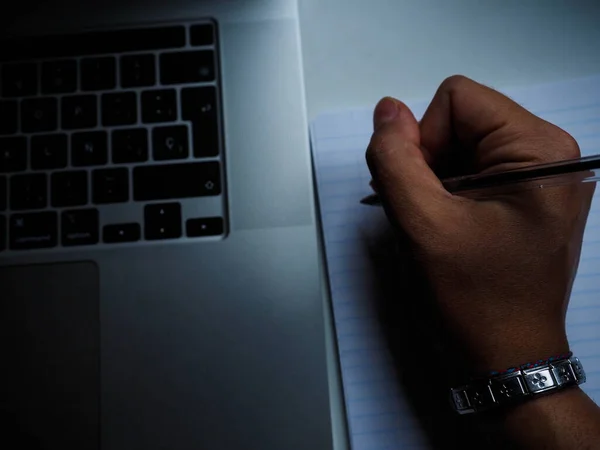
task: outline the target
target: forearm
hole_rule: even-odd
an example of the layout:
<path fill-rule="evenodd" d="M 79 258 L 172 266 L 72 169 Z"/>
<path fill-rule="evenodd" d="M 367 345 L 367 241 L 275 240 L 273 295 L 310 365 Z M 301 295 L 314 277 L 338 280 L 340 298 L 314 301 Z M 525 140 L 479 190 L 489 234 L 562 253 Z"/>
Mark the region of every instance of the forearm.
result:
<path fill-rule="evenodd" d="M 593 450 L 600 449 L 600 408 L 582 391 L 578 388 L 570 388 L 563 391 L 529 401 L 511 409 L 505 414 L 505 429 L 509 438 L 520 447 L 527 450 L 533 449 L 556 450 Z"/>

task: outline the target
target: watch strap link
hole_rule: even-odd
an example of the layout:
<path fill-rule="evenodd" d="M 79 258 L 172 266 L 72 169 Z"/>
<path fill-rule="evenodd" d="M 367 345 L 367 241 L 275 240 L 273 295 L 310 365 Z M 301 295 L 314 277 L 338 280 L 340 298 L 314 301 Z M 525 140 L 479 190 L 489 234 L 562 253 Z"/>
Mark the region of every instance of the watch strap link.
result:
<path fill-rule="evenodd" d="M 516 401 L 572 386 L 576 386 L 586 381 L 586 376 L 582 365 L 577 357 L 551 362 L 531 369 L 519 370 L 486 379 L 474 381 L 467 385 L 451 390 L 451 402 L 454 409 L 461 414 L 468 414 L 511 403 Z"/>

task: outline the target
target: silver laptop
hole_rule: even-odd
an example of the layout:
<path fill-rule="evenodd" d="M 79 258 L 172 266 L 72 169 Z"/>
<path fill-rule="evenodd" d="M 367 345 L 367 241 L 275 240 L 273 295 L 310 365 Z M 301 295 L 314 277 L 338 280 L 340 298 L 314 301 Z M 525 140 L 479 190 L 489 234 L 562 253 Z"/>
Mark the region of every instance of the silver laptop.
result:
<path fill-rule="evenodd" d="M 21 2 L 14 13 L 3 12 L 2 29 L 6 41 L 0 46 L 0 347 L 2 358 L 0 374 L 0 448 L 66 449 L 326 449 L 332 446 L 318 252 L 296 6 L 295 1 L 253 1 L 158 3 L 122 1 L 95 5 L 84 2 Z"/>

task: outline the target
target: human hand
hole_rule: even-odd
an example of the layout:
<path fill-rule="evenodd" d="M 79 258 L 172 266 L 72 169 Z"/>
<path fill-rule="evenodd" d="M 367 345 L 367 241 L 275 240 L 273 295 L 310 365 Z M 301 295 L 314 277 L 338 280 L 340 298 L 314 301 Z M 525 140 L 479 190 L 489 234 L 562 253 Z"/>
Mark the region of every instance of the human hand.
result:
<path fill-rule="evenodd" d="M 420 124 L 403 102 L 387 98 L 379 102 L 374 115 L 374 133 L 367 151 L 367 160 L 377 189 L 391 223 L 407 239 L 414 257 L 430 287 L 442 316 L 478 370 L 501 369 L 568 351 L 565 323 L 566 310 L 580 254 L 583 232 L 594 188 L 592 183 L 578 184 L 475 200 L 452 195 L 443 188 L 439 177 L 496 172 L 529 165 L 579 157 L 579 148 L 574 139 L 561 129 L 533 115 L 503 95 L 464 77 L 456 76 L 443 81 Z"/>

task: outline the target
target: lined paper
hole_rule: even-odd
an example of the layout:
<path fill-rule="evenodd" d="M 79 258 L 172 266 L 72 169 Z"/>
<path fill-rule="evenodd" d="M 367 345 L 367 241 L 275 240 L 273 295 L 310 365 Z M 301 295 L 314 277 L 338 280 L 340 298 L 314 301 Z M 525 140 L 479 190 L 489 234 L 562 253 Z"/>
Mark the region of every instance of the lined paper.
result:
<path fill-rule="evenodd" d="M 347 414 L 353 450 L 429 449 L 425 435 L 409 406 L 396 375 L 375 309 L 373 298 L 374 269 L 369 259 L 364 241 L 375 239 L 381 228 L 386 226 L 386 219 L 381 208 L 369 208 L 359 204 L 359 199 L 371 193 L 368 184 L 371 178 L 365 163 L 365 151 L 372 132 L 372 107 L 321 115 L 311 125 L 311 137 L 330 286 Z M 578 275 L 575 281 L 567 317 L 568 335 L 574 353 L 581 359 L 588 374 L 588 382 L 581 387 L 600 405 L 600 209 L 597 188 L 587 224 Z M 536 114 L 566 130 L 577 139 L 583 156 L 600 154 L 600 75 L 506 91 L 509 96 Z M 423 115 L 428 102 L 411 102 L 410 106 L 418 119 Z"/>

